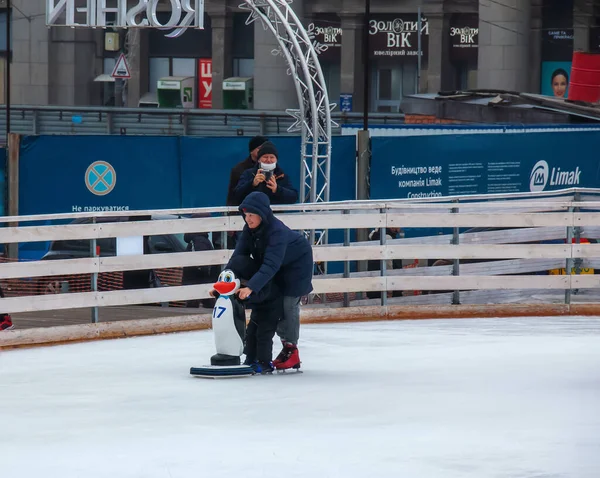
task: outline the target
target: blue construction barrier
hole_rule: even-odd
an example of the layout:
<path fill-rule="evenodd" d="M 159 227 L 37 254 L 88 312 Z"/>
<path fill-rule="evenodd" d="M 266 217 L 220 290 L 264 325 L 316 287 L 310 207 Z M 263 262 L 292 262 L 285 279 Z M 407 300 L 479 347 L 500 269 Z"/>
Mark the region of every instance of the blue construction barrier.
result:
<path fill-rule="evenodd" d="M 372 138 L 371 199 L 417 198 L 481 194 L 551 191 L 571 187 L 598 187 L 600 183 L 600 164 L 597 157 L 600 146 L 600 131 L 578 131 L 573 128 L 569 131 L 557 132 L 548 127 L 548 132 L 524 133 L 514 128 L 502 130 L 495 128 L 478 134 L 438 134 L 423 136 L 378 137 Z"/>
<path fill-rule="evenodd" d="M 600 187 L 600 163 L 597 158 L 600 147 L 600 131 L 582 131 L 588 127 L 561 126 L 537 127 L 535 133 L 523 126 L 495 127 L 452 126 L 442 127 L 437 125 L 428 128 L 426 133 L 420 126 L 417 136 L 376 137 L 372 138 L 371 199 L 397 199 L 508 193 L 551 191 L 573 187 Z M 450 229 L 413 228 L 405 231 L 407 237 L 452 233 Z"/>
<path fill-rule="evenodd" d="M 6 148 L 0 148 L 0 216 L 6 215 L 7 207 L 7 198 L 6 175 L 7 171 L 6 168 L 6 164 L 7 160 L 6 155 Z"/>
<path fill-rule="evenodd" d="M 221 206 L 225 205 L 230 169 L 248 156 L 248 137 L 223 138 L 128 136 L 31 136 L 23 138 L 20 155 L 20 215 L 78 212 L 164 209 Z M 332 201 L 355 199 L 355 137 L 337 137 L 333 140 L 330 195 Z M 296 187 L 300 186 L 300 137 L 272 137 L 279 150 L 279 163 Z M 23 244 L 19 251 L 23 258 L 38 259 L 47 249 L 47 244 Z"/>

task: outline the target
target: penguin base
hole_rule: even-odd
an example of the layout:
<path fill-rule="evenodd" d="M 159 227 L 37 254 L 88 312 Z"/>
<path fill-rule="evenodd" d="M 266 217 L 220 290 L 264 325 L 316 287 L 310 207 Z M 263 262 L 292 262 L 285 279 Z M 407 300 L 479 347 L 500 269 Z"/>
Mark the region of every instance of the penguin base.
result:
<path fill-rule="evenodd" d="M 241 360 L 239 356 L 233 356 L 221 354 L 216 354 L 211 357 L 211 366 L 238 366 L 241 364 Z"/>
<path fill-rule="evenodd" d="M 190 370 L 190 374 L 195 377 L 216 379 L 223 378 L 240 378 L 252 376 L 254 373 L 253 369 L 249 366 L 245 365 L 233 366 L 216 366 L 214 365 L 208 366 L 209 365 L 197 368 L 193 367 Z"/>

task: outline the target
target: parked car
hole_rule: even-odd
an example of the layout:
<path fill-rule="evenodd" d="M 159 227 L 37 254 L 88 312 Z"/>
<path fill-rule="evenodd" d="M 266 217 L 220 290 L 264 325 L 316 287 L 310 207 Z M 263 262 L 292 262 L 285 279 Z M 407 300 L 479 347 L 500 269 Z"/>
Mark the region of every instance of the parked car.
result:
<path fill-rule="evenodd" d="M 175 286 L 193 284 L 193 274 L 187 273 L 183 281 L 183 271 L 181 267 L 151 271 L 134 271 L 101 273 L 98 277 L 98 290 L 102 291 L 162 286 Z M 77 274 L 73 275 L 42 277 L 37 279 L 36 289 L 38 294 L 51 294 L 69 292 L 85 292 L 91 290 L 91 274 Z M 50 260 L 73 259 L 90 257 L 91 240 L 85 239 L 52 241 L 47 252 L 40 260 Z M 184 240 L 184 234 L 160 234 L 145 237 L 145 254 L 181 253 L 188 250 L 188 245 Z M 99 257 L 110 257 L 116 255 L 116 238 L 104 238 L 95 240 Z M 96 223 L 121 222 L 127 222 L 133 219 L 128 216 L 112 217 L 97 218 Z M 179 219 L 179 216 L 152 216 L 151 220 Z M 76 219 L 70 224 L 88 224 L 92 223 L 91 219 Z"/>
<path fill-rule="evenodd" d="M 69 259 L 90 257 L 91 240 L 85 239 L 57 241 L 51 242 L 48 252 L 42 258 L 42 260 Z M 153 254 L 179 252 L 186 252 L 187 244 L 183 239 L 183 234 L 164 234 L 162 235 L 147 236 L 147 253 Z M 116 255 L 116 238 L 104 238 L 96 240 L 96 245 L 100 257 L 108 257 Z M 121 217 L 111 217 L 97 218 L 95 223 L 124 222 L 129 222 L 132 218 L 128 216 Z M 178 216 L 168 216 L 152 216 L 150 220 L 157 220 L 178 219 Z M 76 219 L 70 224 L 92 224 L 91 219 Z"/>

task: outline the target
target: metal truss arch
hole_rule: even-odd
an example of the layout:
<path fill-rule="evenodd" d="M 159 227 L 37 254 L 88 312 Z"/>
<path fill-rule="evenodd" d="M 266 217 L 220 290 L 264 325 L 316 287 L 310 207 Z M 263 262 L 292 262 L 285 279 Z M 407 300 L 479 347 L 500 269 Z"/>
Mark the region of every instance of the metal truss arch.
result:
<path fill-rule="evenodd" d="M 302 137 L 301 185 L 300 192 L 301 202 L 318 202 L 329 201 L 331 142 L 331 133 L 332 129 L 331 110 L 337 105 L 329 103 L 329 98 L 317 51 L 322 51 L 328 47 L 318 44 L 314 39 L 314 33 L 308 33 L 290 6 L 291 0 L 245 0 L 239 7 L 250 12 L 247 25 L 259 19 L 264 27 L 273 33 L 279 45 L 279 50 L 275 54 L 282 54 L 289 66 L 288 74 L 292 75 L 298 97 L 299 108 L 286 110 L 295 120 L 294 124 L 289 128 L 288 132 L 300 132 Z M 319 238 L 320 243 L 324 238 Z"/>

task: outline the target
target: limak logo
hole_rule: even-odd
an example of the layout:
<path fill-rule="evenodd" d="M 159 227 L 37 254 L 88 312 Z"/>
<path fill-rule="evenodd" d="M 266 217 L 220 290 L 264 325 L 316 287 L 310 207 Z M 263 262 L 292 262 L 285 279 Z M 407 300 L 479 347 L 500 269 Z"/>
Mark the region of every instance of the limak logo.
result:
<path fill-rule="evenodd" d="M 578 166 L 574 171 L 561 171 L 560 167 L 551 169 L 545 160 L 541 160 L 536 163 L 532 170 L 530 178 L 530 192 L 540 192 L 544 190 L 548 184 L 551 186 L 571 186 L 580 184 L 580 177 L 581 171 Z"/>
<path fill-rule="evenodd" d="M 530 180 L 530 192 L 539 192 L 544 190 L 547 184 L 549 173 L 549 165 L 545 160 L 541 160 L 536 163 L 531 173 Z"/>

